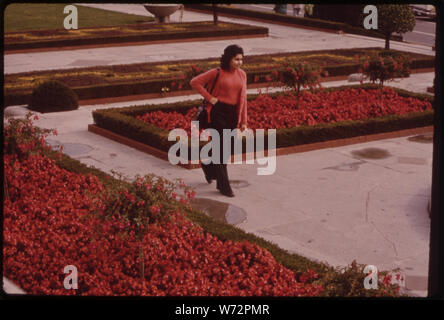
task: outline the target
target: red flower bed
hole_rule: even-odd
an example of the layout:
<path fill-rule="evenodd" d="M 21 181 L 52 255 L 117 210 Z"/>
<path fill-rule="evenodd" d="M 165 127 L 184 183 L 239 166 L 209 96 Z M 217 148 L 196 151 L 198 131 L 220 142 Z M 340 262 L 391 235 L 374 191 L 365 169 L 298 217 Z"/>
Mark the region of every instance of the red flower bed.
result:
<path fill-rule="evenodd" d="M 15 282 L 29 294 L 46 295 L 135 295 L 162 296 L 166 295 L 239 296 L 314 296 L 321 292 L 322 288 L 311 283 L 318 276 L 309 270 L 299 277 L 293 272 L 278 264 L 269 252 L 249 242 L 236 243 L 220 240 L 204 231 L 179 214 L 172 215 L 171 221 L 162 220 L 159 224 L 150 224 L 142 239 L 136 239 L 134 228 L 130 226 L 127 233 L 122 232 L 122 221 L 105 221 L 90 213 L 104 211 L 104 205 L 100 197 L 104 187 L 95 176 L 76 174 L 60 168 L 54 161 L 37 153 L 20 159 L 13 154 L 5 154 L 4 159 L 9 198 L 4 200 L 4 230 L 3 257 L 4 275 Z M 65 289 L 63 283 L 66 276 L 63 268 L 68 265 L 74 265 L 78 271 L 78 290 Z M 142 258 L 144 271 L 141 272 Z"/>
<path fill-rule="evenodd" d="M 197 111 L 197 107 L 189 109 L 185 115 L 177 112 L 169 112 L 159 111 L 151 112 L 141 116 L 136 116 L 136 118 L 145 122 L 167 130 L 169 131 L 175 128 L 180 128 L 185 129 L 189 136 L 191 134 L 191 130 L 190 123 L 194 118 Z"/>
<path fill-rule="evenodd" d="M 360 120 L 388 115 L 401 115 L 413 112 L 418 112 L 432 109 L 432 103 L 415 98 L 399 96 L 392 88 L 383 88 L 382 92 L 377 89 L 347 89 L 330 92 L 322 91 L 315 93 L 304 91 L 298 97 L 291 93 L 273 98 L 266 94 L 261 94 L 255 99 L 248 102 L 248 126 L 252 129 L 269 129 L 288 128 L 303 125 L 312 125 L 349 120 Z M 168 113 L 161 111 L 152 112 L 136 118 L 167 130 L 177 128 L 184 128 L 190 135 L 190 125 L 197 108 L 192 108 L 185 115 L 175 112 Z"/>

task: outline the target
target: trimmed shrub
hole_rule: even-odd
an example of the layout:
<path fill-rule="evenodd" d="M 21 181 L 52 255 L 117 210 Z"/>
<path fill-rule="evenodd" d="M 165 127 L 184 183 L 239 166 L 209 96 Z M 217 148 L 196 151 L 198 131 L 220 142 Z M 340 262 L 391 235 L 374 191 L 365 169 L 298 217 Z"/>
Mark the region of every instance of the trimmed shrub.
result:
<path fill-rule="evenodd" d="M 44 142 L 44 140 L 48 135 L 57 133 L 55 130 L 45 129 L 33 126 L 31 118 L 32 113 L 28 112 L 25 117 L 25 119 L 19 119 L 9 118 L 9 119 L 4 128 L 4 147 L 3 152 L 8 155 L 15 154 L 18 160 L 20 161 L 28 157 L 32 154 L 41 153 L 50 149 Z M 35 115 L 33 119 L 38 121 L 38 116 Z"/>
<path fill-rule="evenodd" d="M 190 88 L 189 82 L 196 76 L 209 70 L 211 67 L 207 65 L 200 63 L 202 64 L 194 64 L 190 66 L 188 70 L 184 74 L 180 75 L 177 79 L 173 77 L 173 82 L 170 83 L 172 89 L 175 89 L 180 90 L 183 88 Z"/>
<path fill-rule="evenodd" d="M 402 34 L 413 30 L 416 22 L 414 14 L 412 8 L 407 4 L 383 4 L 377 6 L 378 16 L 378 29 L 385 37 L 385 50 L 390 48 L 389 42 L 392 34 L 397 33 Z"/>
<path fill-rule="evenodd" d="M 407 56 L 402 55 L 397 57 L 389 55 L 385 55 L 381 56 L 373 56 L 369 58 L 365 58 L 364 62 L 362 64 L 362 70 L 364 74 L 368 76 L 373 83 L 379 81 L 381 87 L 383 86 L 384 82 L 392 80 L 396 77 L 409 77 L 410 73 L 410 66 L 411 62 Z"/>
<path fill-rule="evenodd" d="M 389 271 L 383 271 L 378 273 L 376 277 L 377 281 L 376 289 L 366 289 L 364 283 L 365 283 L 365 279 L 369 274 L 364 272 L 366 266 L 363 264 L 359 264 L 354 260 L 351 264 L 345 267 L 332 268 L 326 273 L 320 282 L 323 286 L 325 288 L 321 295 L 327 297 L 395 297 L 399 296 L 404 297 L 408 296 L 400 292 L 400 287 L 404 282 L 404 277 L 400 272 L 400 268 Z"/>
<path fill-rule="evenodd" d="M 49 80 L 42 83 L 35 88 L 30 98 L 29 107 L 32 110 L 44 113 L 49 112 L 66 111 L 78 109 L 78 97 L 76 93 L 70 88 L 64 84 L 56 80 Z"/>
<path fill-rule="evenodd" d="M 312 89 L 320 85 L 320 79 L 322 70 L 317 64 L 307 63 L 303 61 L 299 61 L 294 63 L 287 61 L 283 63 L 283 69 L 279 70 L 280 78 L 285 87 L 296 91 L 296 94 L 299 95 L 301 87 L 308 88 Z"/>

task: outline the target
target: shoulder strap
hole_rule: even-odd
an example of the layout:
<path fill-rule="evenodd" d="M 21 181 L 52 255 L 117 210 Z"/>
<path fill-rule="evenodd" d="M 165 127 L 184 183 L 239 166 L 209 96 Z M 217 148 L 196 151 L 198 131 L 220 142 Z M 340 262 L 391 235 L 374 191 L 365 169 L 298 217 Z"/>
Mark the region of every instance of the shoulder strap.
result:
<path fill-rule="evenodd" d="M 217 68 L 217 74 L 215 80 L 214 79 L 213 85 L 210 91 L 208 92 L 211 94 L 212 94 L 212 90 L 213 91 L 219 76 L 220 72 L 220 68 Z"/>
<path fill-rule="evenodd" d="M 217 68 L 217 74 L 212 86 L 211 91 L 208 92 L 211 94 L 212 94 L 212 92 L 217 82 L 220 72 L 220 68 Z M 211 123 L 211 118 L 210 114 L 212 105 L 210 104 L 207 108 L 207 119 L 208 123 Z"/>

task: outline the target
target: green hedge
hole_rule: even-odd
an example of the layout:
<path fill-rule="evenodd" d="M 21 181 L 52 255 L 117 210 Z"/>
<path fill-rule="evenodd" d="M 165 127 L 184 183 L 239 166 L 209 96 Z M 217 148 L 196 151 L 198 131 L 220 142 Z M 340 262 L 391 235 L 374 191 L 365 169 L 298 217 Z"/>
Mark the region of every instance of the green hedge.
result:
<path fill-rule="evenodd" d="M 150 79 L 142 81 L 126 83 L 110 84 L 102 83 L 95 85 L 76 87 L 72 88 L 80 100 L 85 100 L 101 98 L 116 97 L 152 93 L 160 93 L 163 87 L 170 87 L 173 78 L 169 79 Z M 322 68 L 329 73 L 329 76 L 340 76 L 347 75 L 358 72 L 359 66 L 357 63 L 346 63 L 346 64 L 326 66 Z M 6 90 L 4 98 L 4 106 L 29 104 L 30 92 L 8 93 Z M 411 69 L 429 68 L 433 68 L 435 64 L 434 58 L 423 58 L 422 55 L 417 56 L 413 55 Z M 249 84 L 256 83 L 265 83 L 265 77 L 270 74 L 270 70 L 261 70 L 247 71 L 247 81 Z M 356 49 L 336 49 L 327 51 L 328 53 L 349 56 L 361 53 L 366 50 L 381 50 L 381 48 L 358 48 Z M 247 57 L 251 59 L 252 64 L 255 57 L 270 56 L 290 56 L 296 53 L 285 53 L 279 54 L 262 55 Z M 321 53 L 325 53 L 325 50 L 314 50 L 312 51 L 305 51 L 299 53 L 306 55 Z M 390 54 L 395 55 L 406 54 L 397 50 L 390 50 Z M 182 90 L 191 90 L 189 83 L 185 83 Z M 211 59 L 205 59 L 201 60 L 196 60 L 196 63 L 203 63 L 211 61 Z M 254 81 L 254 77 L 259 77 L 258 81 Z"/>
<path fill-rule="evenodd" d="M 172 40 L 195 38 L 218 37 L 230 36 L 247 35 L 268 34 L 268 28 L 255 26 L 248 26 L 240 24 L 231 23 L 234 27 L 238 27 L 238 29 L 228 30 L 187 30 L 166 32 L 162 32 L 150 34 L 121 35 L 115 36 L 75 38 L 71 39 L 38 40 L 34 41 L 11 43 L 5 43 L 4 50 L 21 50 L 51 47 L 76 46 L 102 44 L 108 44 L 130 42 L 144 42 L 149 41 Z"/>
<path fill-rule="evenodd" d="M 217 12 L 222 13 L 239 16 L 240 18 L 244 17 L 256 18 L 273 21 L 277 21 L 289 24 L 300 25 L 309 27 L 329 29 L 339 31 L 341 30 L 348 33 L 356 34 L 380 38 L 384 39 L 386 37 L 382 34 L 374 31 L 367 30 L 349 25 L 345 23 L 303 17 L 298 17 L 272 12 L 263 12 L 239 8 L 234 8 L 218 6 Z M 212 6 L 205 4 L 186 4 L 186 8 L 199 10 L 212 12 Z M 392 35 L 390 40 L 402 41 L 402 36 Z"/>
<path fill-rule="evenodd" d="M 142 121 L 135 118 L 138 115 L 142 115 L 148 112 L 160 110 L 167 112 L 175 111 L 184 113 L 189 109 L 198 105 L 202 100 L 195 100 L 185 102 L 154 105 L 134 106 L 123 108 L 117 108 L 97 110 L 92 113 L 95 125 L 134 140 L 151 146 L 167 152 L 171 146 L 177 142 L 172 141 L 168 141 L 168 133 L 166 130 L 147 124 Z"/>
<path fill-rule="evenodd" d="M 394 131 L 433 125 L 434 111 L 423 112 L 404 115 L 393 115 L 357 121 L 346 121 L 308 126 L 302 126 L 290 128 L 281 128 L 276 130 L 276 144 L 277 148 L 287 147 L 319 142 Z M 120 108 L 105 109 L 93 111 L 93 118 L 96 125 L 120 135 L 151 146 L 166 152 L 177 142 L 168 140 L 168 131 L 143 122 L 135 118 L 136 115 L 142 115 L 148 112 L 160 110 L 167 112 L 176 111 L 184 114 L 191 108 L 199 105 L 202 100 L 193 100 L 184 102 L 153 105 L 135 106 Z M 433 102 L 433 98 L 428 95 L 411 93 L 402 89 L 393 88 L 399 95 L 421 99 L 427 99 Z M 354 85 L 323 89 L 333 91 L 349 88 L 377 88 L 371 84 L 362 85 Z M 254 99 L 257 95 L 248 95 L 249 100 Z M 267 148 L 268 139 L 264 139 L 264 147 Z M 282 91 L 271 95 L 276 96 L 284 94 Z M 245 138 L 242 147 L 245 151 Z M 203 146 L 206 142 L 201 142 L 199 146 Z"/>
<path fill-rule="evenodd" d="M 302 126 L 291 128 L 283 128 L 277 130 L 277 147 L 286 147 L 346 138 L 350 138 L 365 135 L 369 135 L 379 133 L 383 133 L 433 125 L 434 121 L 434 111 L 423 111 L 425 112 L 411 113 L 404 115 L 391 115 L 363 120 L 345 121 L 332 123 L 320 124 L 313 126 Z M 416 98 L 423 100 L 428 100 L 433 103 L 434 98 L 426 94 L 419 94 L 396 88 L 392 88 L 401 96 Z M 363 85 L 353 85 L 330 88 L 324 88 L 325 91 L 330 92 L 350 88 L 365 88 L 370 89 L 378 87 L 372 84 L 365 84 Z"/>
<path fill-rule="evenodd" d="M 163 87 L 170 87 L 172 80 L 157 80 L 156 79 L 141 82 L 114 84 L 103 84 L 81 87 L 72 88 L 80 100 L 84 100 L 104 98 L 119 97 L 142 94 L 155 93 L 160 93 Z M 322 69 L 328 72 L 330 77 L 347 75 L 358 72 L 359 68 L 359 64 L 344 64 L 335 66 L 327 66 Z M 30 93 L 7 93 L 4 98 L 4 107 L 16 105 L 29 104 Z M 270 74 L 270 71 L 247 72 L 247 81 L 249 84 L 256 83 L 264 83 L 266 76 Z M 431 68 L 434 67 L 434 61 L 427 59 L 412 60 L 411 69 Z M 182 90 L 192 90 L 188 82 L 183 86 Z M 257 75 L 260 79 L 255 82 L 254 79 Z"/>
<path fill-rule="evenodd" d="M 58 81 L 54 80 L 49 80 L 40 84 L 34 89 L 30 99 L 30 102 L 28 106 L 30 110 L 37 111 L 43 113 L 50 112 L 67 111 L 74 110 L 78 109 L 78 98 L 74 91 L 64 84 Z"/>
<path fill-rule="evenodd" d="M 115 84 L 102 84 L 71 88 L 77 95 L 79 100 L 85 100 L 101 98 L 121 97 L 124 96 L 152 93 L 160 93 L 163 86 L 164 87 L 169 87 L 172 80 L 152 80 L 140 82 Z M 17 93 L 13 94 L 5 94 L 5 106 L 27 104 L 29 103 L 30 95 L 29 93 Z"/>

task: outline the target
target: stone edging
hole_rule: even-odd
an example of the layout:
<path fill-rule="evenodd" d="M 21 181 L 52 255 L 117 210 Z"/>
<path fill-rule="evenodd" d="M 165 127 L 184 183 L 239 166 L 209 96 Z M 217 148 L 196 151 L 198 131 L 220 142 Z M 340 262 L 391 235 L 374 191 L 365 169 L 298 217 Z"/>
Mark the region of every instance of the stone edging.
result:
<path fill-rule="evenodd" d="M 92 99 L 83 100 L 79 100 L 79 106 L 95 105 L 99 104 L 114 103 L 129 101 L 133 101 L 151 99 L 167 97 L 184 96 L 188 95 L 197 94 L 197 92 L 193 90 L 181 90 L 179 91 L 174 91 L 166 93 L 153 93 L 141 94 L 126 96 L 113 97 Z M 348 79 L 348 74 L 343 76 L 332 76 L 321 78 L 320 83 L 326 82 L 346 80 Z M 267 83 L 252 83 L 247 85 L 247 89 L 256 89 L 261 88 L 265 89 L 267 87 Z M 420 69 L 412 69 L 410 74 L 417 73 L 421 73 L 432 72 L 436 69 L 432 68 L 424 68 Z M 430 93 L 434 92 L 428 91 Z"/>
<path fill-rule="evenodd" d="M 395 138 L 413 135 L 433 132 L 433 126 L 425 126 L 427 127 L 422 127 L 395 131 L 391 132 L 360 136 L 356 137 L 319 142 L 295 146 L 279 148 L 276 149 L 276 156 L 287 155 L 295 153 L 305 152 L 328 148 L 332 148 L 354 144 L 369 142 L 378 140 Z M 88 131 L 92 132 L 115 141 L 149 154 L 161 159 L 168 161 L 168 153 L 164 151 L 150 146 L 99 127 L 94 124 L 88 124 Z M 200 168 L 200 164 L 179 164 L 179 166 L 190 169 Z M 244 162 L 246 158 L 246 153 L 242 153 L 242 158 Z M 267 151 L 265 151 L 263 155 L 267 156 Z"/>
<path fill-rule="evenodd" d="M 26 292 L 11 281 L 3 276 L 3 290 L 6 294 L 10 295 L 14 295 L 18 294 L 21 295 L 26 294 Z"/>
<path fill-rule="evenodd" d="M 280 25 L 291 27 L 296 27 L 298 28 L 324 32 L 338 34 L 343 34 L 342 30 L 336 30 L 324 28 L 307 26 L 305 25 L 298 25 L 290 23 L 268 19 L 246 16 L 239 16 L 238 14 L 222 12 L 217 11 L 218 16 L 224 16 L 230 18 L 232 18 L 248 20 L 271 24 Z M 193 11 L 197 13 L 212 14 L 211 12 L 206 10 L 194 8 L 189 8 L 189 7 L 185 10 Z"/>
<path fill-rule="evenodd" d="M 178 91 L 174 91 L 166 93 L 151 93 L 134 95 L 126 96 L 113 97 L 92 99 L 83 100 L 79 100 L 79 106 L 92 105 L 122 102 L 129 101 L 144 100 L 148 99 L 161 98 L 192 95 L 193 94 L 197 94 L 197 92 L 193 90 L 182 90 Z M 334 76 L 332 77 L 321 78 L 321 82 L 325 82 L 342 80 L 346 80 L 348 76 Z M 261 88 L 266 89 L 268 83 L 253 83 L 251 84 L 247 84 L 247 89 L 256 89 Z M 274 86 L 270 86 L 271 88 Z"/>

